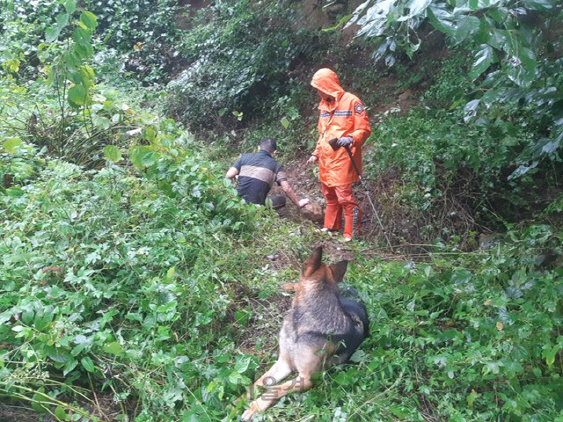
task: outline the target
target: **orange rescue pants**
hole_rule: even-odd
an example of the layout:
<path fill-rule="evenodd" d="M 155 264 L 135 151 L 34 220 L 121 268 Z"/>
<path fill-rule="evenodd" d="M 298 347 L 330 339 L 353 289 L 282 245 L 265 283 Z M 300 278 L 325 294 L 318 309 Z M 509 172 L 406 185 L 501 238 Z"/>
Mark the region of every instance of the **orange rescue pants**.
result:
<path fill-rule="evenodd" d="M 330 230 L 338 231 L 341 227 L 342 211 L 344 211 L 344 237 L 350 237 L 359 234 L 361 218 L 361 211 L 359 206 L 353 196 L 352 184 L 333 187 L 329 187 L 321 182 L 322 191 L 327 203 L 324 222 L 324 227 Z M 354 218 L 355 210 L 357 210 L 357 216 L 356 227 L 354 227 Z M 356 233 L 353 232 L 356 228 Z"/>

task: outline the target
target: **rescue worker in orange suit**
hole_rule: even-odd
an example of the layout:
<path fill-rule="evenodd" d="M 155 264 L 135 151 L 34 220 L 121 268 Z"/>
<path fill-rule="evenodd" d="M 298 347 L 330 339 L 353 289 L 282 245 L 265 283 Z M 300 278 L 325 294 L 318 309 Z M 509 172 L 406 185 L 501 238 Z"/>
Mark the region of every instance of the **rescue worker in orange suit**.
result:
<path fill-rule="evenodd" d="M 359 176 L 355 170 L 345 147 L 351 148 L 353 158 L 360 172 L 362 171 L 361 148 L 371 133 L 368 117 L 361 100 L 353 94 L 344 91 L 335 72 L 329 69 L 324 68 L 317 71 L 313 76 L 311 84 L 317 91 L 321 99 L 319 105 L 320 115 L 318 123 L 319 138 L 315 149 L 308 161 L 313 164 L 319 161 L 319 175 L 321 183 L 322 192 L 326 199 L 326 209 L 323 230 L 337 231 L 341 229 L 342 212 L 344 215 L 344 240 L 348 241 L 358 234 L 361 221 L 361 211 L 353 195 L 352 184 L 360 180 Z M 341 147 L 334 151 L 328 141 L 338 137 L 337 145 Z"/>

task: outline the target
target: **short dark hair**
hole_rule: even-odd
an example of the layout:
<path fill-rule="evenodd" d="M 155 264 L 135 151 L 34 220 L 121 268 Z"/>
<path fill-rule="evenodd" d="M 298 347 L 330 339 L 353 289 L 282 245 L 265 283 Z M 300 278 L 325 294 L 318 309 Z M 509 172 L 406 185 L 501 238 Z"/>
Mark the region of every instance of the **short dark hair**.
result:
<path fill-rule="evenodd" d="M 270 138 L 263 138 L 260 143 L 259 145 L 260 149 L 265 150 L 270 153 L 276 152 L 277 148 L 277 143 L 276 139 Z"/>

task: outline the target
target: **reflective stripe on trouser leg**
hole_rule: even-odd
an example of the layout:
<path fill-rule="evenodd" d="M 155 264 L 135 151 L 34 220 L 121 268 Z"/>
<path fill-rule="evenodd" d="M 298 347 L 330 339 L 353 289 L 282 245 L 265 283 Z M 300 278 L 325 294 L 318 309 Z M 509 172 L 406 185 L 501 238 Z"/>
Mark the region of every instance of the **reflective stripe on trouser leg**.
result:
<path fill-rule="evenodd" d="M 362 217 L 360 208 L 353 196 L 352 185 L 348 184 L 349 185 L 338 186 L 334 188 L 340 205 L 342 206 L 344 214 L 344 236 L 349 237 L 358 236 Z"/>
<path fill-rule="evenodd" d="M 324 222 L 324 227 L 336 231 L 340 230 L 341 225 L 342 211 L 342 207 L 339 201 L 335 188 L 329 187 L 322 183 L 321 184 L 322 192 L 326 199 L 327 206 L 326 207 Z"/>

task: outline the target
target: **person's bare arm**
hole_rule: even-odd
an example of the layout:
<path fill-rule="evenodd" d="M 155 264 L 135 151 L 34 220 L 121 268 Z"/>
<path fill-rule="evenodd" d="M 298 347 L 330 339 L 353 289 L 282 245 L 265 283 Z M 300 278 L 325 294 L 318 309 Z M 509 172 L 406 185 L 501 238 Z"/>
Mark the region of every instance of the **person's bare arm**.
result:
<path fill-rule="evenodd" d="M 289 183 L 285 180 L 281 181 L 281 186 L 285 193 L 290 199 L 294 204 L 301 208 L 306 205 L 309 201 L 306 199 L 299 200 L 295 194 Z"/>
<path fill-rule="evenodd" d="M 227 178 L 232 180 L 234 178 L 239 174 L 239 172 L 235 167 L 231 167 L 227 172 L 225 176 Z"/>

